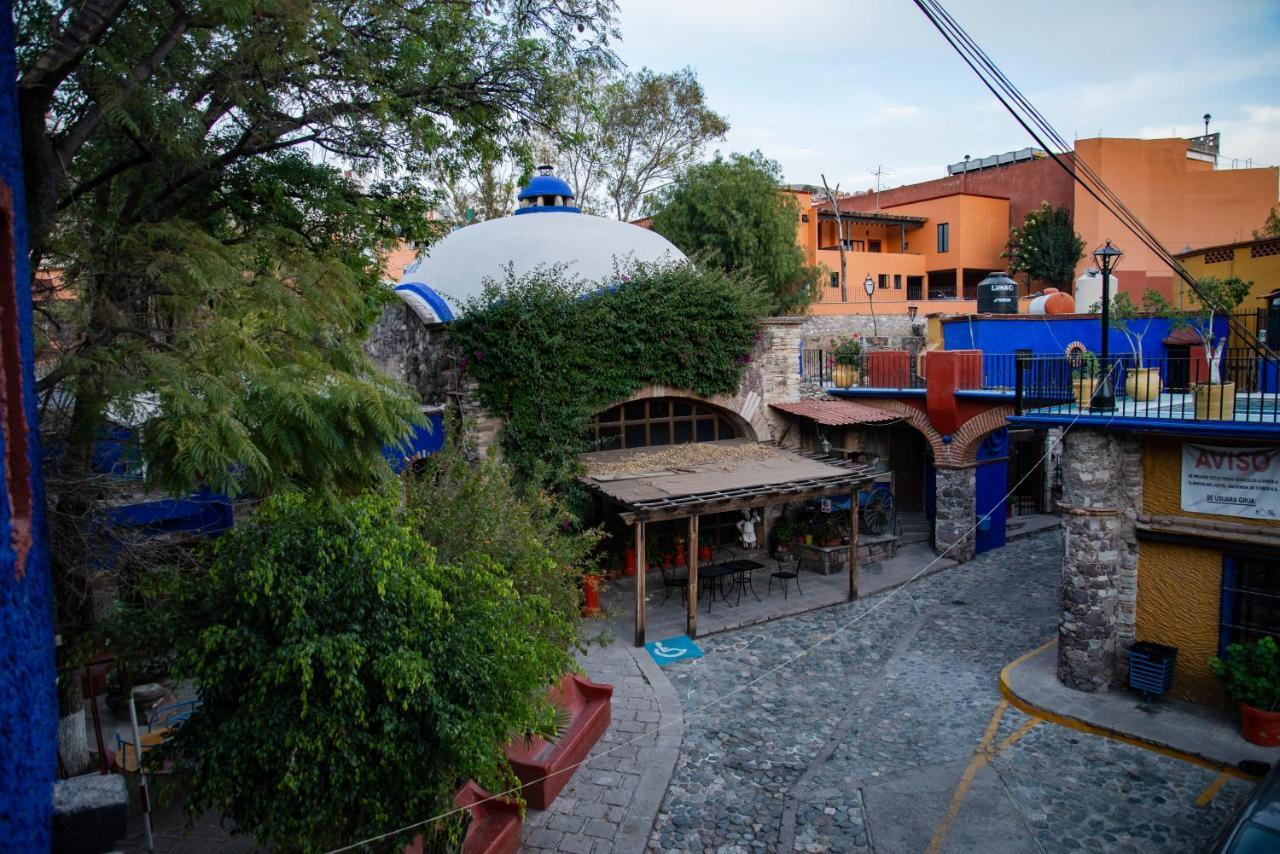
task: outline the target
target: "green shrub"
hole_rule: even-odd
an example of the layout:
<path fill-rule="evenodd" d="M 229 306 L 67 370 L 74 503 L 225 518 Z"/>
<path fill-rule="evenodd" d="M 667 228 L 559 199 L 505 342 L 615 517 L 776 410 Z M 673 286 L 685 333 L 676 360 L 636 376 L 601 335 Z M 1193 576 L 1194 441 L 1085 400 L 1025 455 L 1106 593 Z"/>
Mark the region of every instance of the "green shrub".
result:
<path fill-rule="evenodd" d="M 1280 648 L 1272 637 L 1266 636 L 1257 641 L 1240 644 L 1231 644 L 1227 647 L 1225 659 L 1215 657 L 1209 662 L 1213 673 L 1223 681 L 1226 692 L 1231 699 L 1264 711 L 1280 711 Z"/>
<path fill-rule="evenodd" d="M 291 494 L 268 499 L 250 520 L 215 542 L 208 571 L 173 577 L 169 592 L 139 618 L 157 641 L 173 650 L 175 676 L 195 682 L 203 705 L 160 752 L 187 789 L 190 815 L 214 808 L 258 840 L 286 850 L 324 850 L 428 818 L 449 808 L 454 790 L 469 776 L 492 788 L 510 780 L 499 749 L 514 733 L 553 733 L 555 714 L 546 701 L 546 687 L 573 664 L 557 604 L 540 592 L 520 590 L 513 572 L 476 550 L 439 559 L 395 496 L 365 494 L 334 505 Z M 392 839 L 383 844 L 392 849 L 408 840 Z"/>
<path fill-rule="evenodd" d="M 837 365 L 860 366 L 863 349 L 863 345 L 860 335 L 855 335 L 841 341 L 832 349 L 832 358 Z"/>

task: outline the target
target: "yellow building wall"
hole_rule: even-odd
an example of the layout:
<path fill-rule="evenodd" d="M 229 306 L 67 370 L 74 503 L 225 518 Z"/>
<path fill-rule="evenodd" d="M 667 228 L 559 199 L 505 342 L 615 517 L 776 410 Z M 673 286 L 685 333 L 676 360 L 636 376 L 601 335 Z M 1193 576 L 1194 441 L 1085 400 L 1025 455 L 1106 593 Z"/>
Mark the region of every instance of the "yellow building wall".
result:
<path fill-rule="evenodd" d="M 1280 250 L 1280 238 L 1266 241 L 1257 241 L 1232 247 L 1232 259 L 1221 261 L 1209 262 L 1205 253 L 1201 252 L 1181 256 L 1179 260 L 1194 278 L 1215 277 L 1221 279 L 1236 277 L 1252 283 L 1250 296 L 1236 309 L 1236 313 L 1251 313 L 1266 306 L 1260 298 L 1280 288 Z M 1187 298 L 1188 286 L 1179 279 L 1177 285 L 1178 305 L 1195 305 Z M 1229 346 L 1243 346 L 1243 342 L 1236 341 L 1233 329 L 1233 339 Z M 1280 342 L 1268 342 L 1271 347 L 1279 346 Z"/>
<path fill-rule="evenodd" d="M 1168 644 L 1179 649 L 1172 694 L 1179 699 L 1208 704 L 1227 702 L 1207 663 L 1218 651 L 1220 602 L 1224 547 L 1214 543 L 1195 545 L 1155 541 L 1139 538 L 1136 639 Z M 1143 512 L 1152 515 L 1168 515 L 1217 521 L 1252 522 L 1261 527 L 1278 527 L 1280 522 L 1186 512 L 1181 509 L 1181 456 L 1183 443 L 1246 446 L 1250 444 L 1212 439 L 1194 440 L 1149 436 L 1143 440 Z"/>

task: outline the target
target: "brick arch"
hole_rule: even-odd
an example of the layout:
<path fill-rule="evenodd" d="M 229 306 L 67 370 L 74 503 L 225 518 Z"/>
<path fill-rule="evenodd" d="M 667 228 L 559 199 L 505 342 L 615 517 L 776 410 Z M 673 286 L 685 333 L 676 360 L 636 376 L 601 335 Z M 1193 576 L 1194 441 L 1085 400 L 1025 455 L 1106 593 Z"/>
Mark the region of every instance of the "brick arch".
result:
<path fill-rule="evenodd" d="M 699 394 L 689 389 L 652 385 L 640 389 L 630 396 L 603 407 L 601 411 L 629 402 L 661 397 L 682 398 L 706 404 L 722 411 L 732 419 L 745 437 L 757 441 L 766 441 L 772 438 L 772 431 L 766 419 L 760 395 L 755 392 L 740 392 L 735 395 L 723 395 L 708 396 Z"/>
<path fill-rule="evenodd" d="M 864 405 L 885 411 L 899 418 L 922 434 L 933 452 L 935 465 L 948 466 L 953 453 L 950 445 L 944 441 L 942 434 L 931 424 L 926 414 L 920 410 L 897 400 L 866 400 Z"/>
<path fill-rule="evenodd" d="M 999 406 L 973 417 L 960 426 L 952 436 L 951 448 L 956 465 L 967 465 L 975 463 L 977 451 L 983 438 L 992 432 L 1007 425 L 1007 418 L 1015 413 L 1012 406 Z"/>

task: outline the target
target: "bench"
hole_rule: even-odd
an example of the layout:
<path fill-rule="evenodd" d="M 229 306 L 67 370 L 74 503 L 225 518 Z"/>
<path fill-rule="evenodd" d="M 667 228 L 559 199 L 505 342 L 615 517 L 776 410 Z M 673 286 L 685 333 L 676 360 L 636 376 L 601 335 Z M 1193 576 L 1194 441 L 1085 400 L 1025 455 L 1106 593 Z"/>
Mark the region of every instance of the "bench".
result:
<path fill-rule="evenodd" d="M 535 736 L 531 739 L 518 738 L 510 742 L 504 750 L 512 769 L 523 785 L 522 794 L 529 806 L 538 809 L 546 809 L 571 778 L 574 769 L 588 754 L 595 743 L 607 729 L 610 723 L 612 686 L 593 682 L 575 674 L 566 674 L 558 686 L 550 690 L 549 699 L 571 715 L 571 723 L 554 743 Z"/>
<path fill-rule="evenodd" d="M 495 798 L 472 779 L 455 793 L 454 806 L 467 808 L 471 814 L 471 820 L 467 828 L 460 854 L 517 854 L 520 848 L 522 820 L 520 806 L 505 798 Z M 403 850 L 403 854 L 424 854 L 424 836 L 420 833 Z"/>

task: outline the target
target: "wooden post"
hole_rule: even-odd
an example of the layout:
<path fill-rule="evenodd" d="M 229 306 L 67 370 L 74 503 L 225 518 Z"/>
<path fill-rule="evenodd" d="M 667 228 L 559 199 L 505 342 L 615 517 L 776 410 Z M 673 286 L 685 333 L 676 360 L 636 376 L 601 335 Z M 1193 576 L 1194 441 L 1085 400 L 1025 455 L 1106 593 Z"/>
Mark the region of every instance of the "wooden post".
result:
<path fill-rule="evenodd" d="M 635 646 L 640 647 L 645 645 L 645 583 L 647 571 L 647 563 L 645 550 L 646 532 L 646 523 L 638 520 L 635 525 L 636 546 L 635 544 L 636 560 L 635 615 Z"/>
<path fill-rule="evenodd" d="M 848 601 L 852 601 L 858 598 L 857 586 L 859 565 L 858 547 L 859 537 L 859 510 L 858 497 L 859 491 L 855 490 L 851 496 L 849 547 L 848 565 L 849 583 Z"/>
<path fill-rule="evenodd" d="M 688 579 L 686 595 L 687 603 L 687 613 L 686 632 L 691 639 L 696 637 L 697 604 L 698 592 L 697 584 L 698 580 L 699 550 L 699 517 L 696 513 L 689 517 L 688 524 L 688 535 L 689 547 L 686 551 L 688 572 Z"/>

